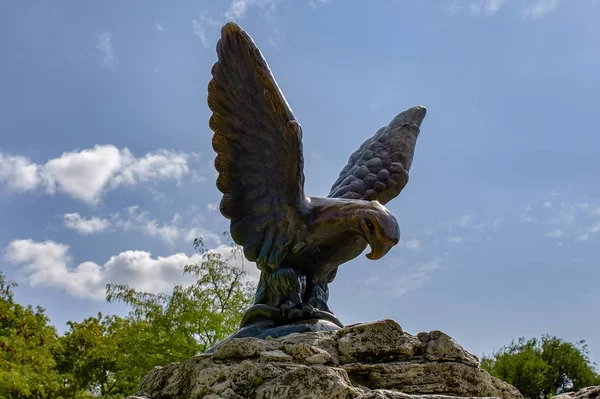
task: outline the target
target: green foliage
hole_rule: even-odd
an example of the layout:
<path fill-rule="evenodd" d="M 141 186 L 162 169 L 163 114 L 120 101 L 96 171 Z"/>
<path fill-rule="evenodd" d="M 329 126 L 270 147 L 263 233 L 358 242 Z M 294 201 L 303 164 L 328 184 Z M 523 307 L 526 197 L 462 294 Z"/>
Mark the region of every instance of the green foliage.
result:
<path fill-rule="evenodd" d="M 588 356 L 588 351 L 584 341 L 570 343 L 553 336 L 543 335 L 541 339 L 533 338 L 528 340 L 521 338 L 496 352 L 491 356 L 484 356 L 481 366 L 493 375 L 515 386 L 526 398 L 533 399 L 548 398 L 560 393 L 600 383 L 600 376 L 595 373 L 594 367 Z"/>
<path fill-rule="evenodd" d="M 136 290 L 125 285 L 108 284 L 107 289 L 107 298 L 108 302 L 121 301 L 132 307 L 128 319 L 130 327 L 125 346 L 129 355 L 128 369 L 132 376 L 138 380 L 155 366 L 184 360 L 202 352 L 212 345 L 236 331 L 244 311 L 253 301 L 254 285 L 244 281 L 245 270 L 234 267 L 231 263 L 235 258 L 242 255 L 239 247 L 234 246 L 229 256 L 224 258 L 221 254 L 207 250 L 201 239 L 195 239 L 195 247 L 202 255 L 201 263 L 184 266 L 184 274 L 194 277 L 195 283 L 187 287 L 176 286 L 171 294 L 156 294 Z"/>
<path fill-rule="evenodd" d="M 252 302 L 255 287 L 244 279 L 246 272 L 232 265 L 236 257 L 243 257 L 241 248 L 230 243 L 233 249 L 227 257 L 207 250 L 201 239 L 196 239 L 194 245 L 202 256 L 200 263 L 185 266 L 184 273 L 196 281 L 188 287 L 176 286 L 172 293 L 155 294 L 136 290 L 125 285 L 107 285 L 107 298 L 108 302 L 119 301 L 130 306 L 131 310 L 127 317 L 97 315 L 78 322 L 68 321 L 68 330 L 60 339 L 41 308 L 24 307 L 14 302 L 12 290 L 15 284 L 6 281 L 0 272 L 0 398 L 14 399 L 45 398 L 122 398 L 136 392 L 142 377 L 155 366 L 188 359 L 236 331 L 244 311 Z"/>
<path fill-rule="evenodd" d="M 17 284 L 5 280 L 4 274 L 0 273 L 0 397 L 13 399 L 38 398 L 52 398 L 59 387 L 59 379 L 55 369 L 55 363 L 53 355 L 57 342 L 57 334 L 55 328 L 48 325 L 48 319 L 43 308 L 29 306 L 25 307 L 14 302 L 12 290 Z"/>
<path fill-rule="evenodd" d="M 128 339 L 131 324 L 128 320 L 115 316 L 103 316 L 100 312 L 97 317 L 90 317 L 80 323 L 69 321 L 68 324 L 70 328 L 60 340 L 61 346 L 56 355 L 58 370 L 63 378 L 63 387 L 60 393 L 66 397 L 84 397 L 93 394 L 105 397 L 109 395 L 125 395 L 136 390 L 139 381 L 131 377 L 128 367 L 129 354 Z"/>

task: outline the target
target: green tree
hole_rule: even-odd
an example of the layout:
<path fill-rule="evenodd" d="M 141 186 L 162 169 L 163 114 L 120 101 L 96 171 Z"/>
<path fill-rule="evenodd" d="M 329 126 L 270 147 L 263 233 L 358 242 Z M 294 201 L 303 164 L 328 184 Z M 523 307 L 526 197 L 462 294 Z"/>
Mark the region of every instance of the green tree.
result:
<path fill-rule="evenodd" d="M 24 307 L 14 302 L 12 291 L 15 284 L 6 281 L 0 272 L 0 395 L 1 399 L 123 397 L 136 392 L 141 378 L 155 366 L 188 359 L 237 330 L 244 311 L 252 302 L 254 286 L 245 280 L 246 272 L 232 264 L 236 257 L 242 256 L 241 248 L 232 244 L 232 251 L 227 257 L 207 250 L 201 239 L 196 239 L 194 245 L 202 255 L 200 263 L 185 266 L 184 273 L 196 281 L 188 287 L 176 286 L 171 294 L 154 294 L 136 290 L 124 285 L 107 285 L 107 300 L 124 302 L 132 308 L 127 317 L 97 315 L 78 322 L 68 321 L 69 330 L 59 339 L 54 328 L 50 326 L 42 308 Z"/>
<path fill-rule="evenodd" d="M 48 325 L 49 321 L 42 307 L 25 306 L 15 303 L 12 289 L 17 285 L 6 280 L 4 275 L 0 271 L 0 397 L 14 399 L 37 398 L 52 398 L 59 387 L 59 380 L 55 367 L 53 352 L 56 348 L 57 340 L 57 333 L 53 326 Z"/>
<path fill-rule="evenodd" d="M 128 336 L 131 329 L 129 321 L 114 315 L 104 317 L 100 312 L 97 317 L 90 317 L 79 323 L 71 321 L 67 322 L 69 329 L 60 339 L 60 350 L 56 352 L 57 366 L 63 380 L 61 396 L 74 398 L 79 397 L 120 395 L 125 396 L 136 389 L 139 381 L 133 379 L 129 370 L 128 358 L 130 350 Z"/>
<path fill-rule="evenodd" d="M 600 377 L 594 370 L 594 365 L 589 359 L 587 346 L 583 340 L 572 344 L 554 336 L 544 335 L 540 339 L 532 338 L 528 340 L 521 338 L 516 342 L 512 342 L 491 355 L 483 357 L 481 366 L 493 375 L 515 386 L 526 398 L 535 399 L 549 398 L 554 395 L 596 384 L 600 384 Z"/>
<path fill-rule="evenodd" d="M 253 300 L 254 286 L 245 280 L 246 271 L 232 265 L 233 260 L 242 255 L 240 247 L 232 245 L 231 253 L 224 257 L 219 253 L 207 250 L 201 239 L 195 239 L 194 246 L 202 255 L 201 263 L 184 266 L 184 273 L 196 281 L 188 287 L 176 286 L 171 294 L 162 293 L 156 294 L 136 290 L 125 285 L 109 284 L 107 288 L 107 298 L 109 302 L 120 301 L 132 307 L 129 315 L 130 329 L 124 345 L 127 349 L 129 372 L 139 380 L 155 366 L 184 360 L 204 351 L 209 347 L 237 330 L 243 313 Z"/>

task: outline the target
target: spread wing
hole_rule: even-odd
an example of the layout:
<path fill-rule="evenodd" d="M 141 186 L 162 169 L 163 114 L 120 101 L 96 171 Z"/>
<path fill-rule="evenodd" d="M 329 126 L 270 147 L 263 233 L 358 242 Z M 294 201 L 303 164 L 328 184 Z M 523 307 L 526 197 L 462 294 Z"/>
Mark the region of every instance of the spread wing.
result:
<path fill-rule="evenodd" d="M 383 204 L 387 203 L 398 195 L 408 182 L 408 174 L 412 161 L 417 138 L 420 131 L 420 125 L 426 114 L 425 107 L 417 106 L 399 114 L 386 126 L 378 130 L 376 134 L 364 142 L 357 151 L 352 154 L 347 165 L 341 172 L 337 180 L 332 186 L 329 197 L 336 198 L 376 200 Z"/>
<path fill-rule="evenodd" d="M 213 78 L 208 85 L 208 103 L 212 113 L 209 125 L 214 132 L 212 144 L 216 153 L 215 166 L 218 173 L 217 187 L 223 194 L 220 206 L 221 213 L 231 221 L 231 235 L 235 242 L 243 246 L 246 258 L 257 263 L 260 269 L 277 267 L 304 226 L 301 219 L 303 211 L 308 207 L 303 189 L 304 183 L 302 145 L 302 131 L 261 53 L 250 36 L 236 24 L 230 22 L 222 28 L 221 37 L 217 45 L 218 60 L 212 68 Z"/>

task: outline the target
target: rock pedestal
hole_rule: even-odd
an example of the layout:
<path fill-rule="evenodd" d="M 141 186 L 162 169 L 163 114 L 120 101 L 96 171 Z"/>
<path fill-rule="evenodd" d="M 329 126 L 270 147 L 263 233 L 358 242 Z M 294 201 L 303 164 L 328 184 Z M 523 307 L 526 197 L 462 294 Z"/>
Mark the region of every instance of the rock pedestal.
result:
<path fill-rule="evenodd" d="M 570 392 L 561 394 L 553 397 L 553 399 L 600 399 L 600 386 L 590 386 L 575 392 Z"/>
<path fill-rule="evenodd" d="M 512 386 L 490 375 L 479 367 L 479 359 L 466 351 L 447 335 L 439 331 L 410 335 L 391 319 L 349 326 L 336 331 L 297 333 L 274 339 L 241 338 L 225 341 L 210 354 L 202 354 L 183 362 L 155 368 L 142 381 L 138 396 L 153 399 L 238 399 L 245 398 L 268 399 L 331 399 L 335 398 L 378 399 L 440 399 L 450 397 L 496 397 L 506 399 L 522 399 L 522 395 Z"/>

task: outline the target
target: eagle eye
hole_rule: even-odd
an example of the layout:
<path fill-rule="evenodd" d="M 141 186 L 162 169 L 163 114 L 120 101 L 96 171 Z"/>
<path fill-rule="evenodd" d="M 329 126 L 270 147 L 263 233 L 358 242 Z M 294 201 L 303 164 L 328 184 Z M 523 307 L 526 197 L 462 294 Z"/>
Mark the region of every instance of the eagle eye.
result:
<path fill-rule="evenodd" d="M 365 217 L 365 222 L 367 226 L 371 232 L 372 233 L 374 233 L 374 226 L 370 219 L 366 218 Z"/>

